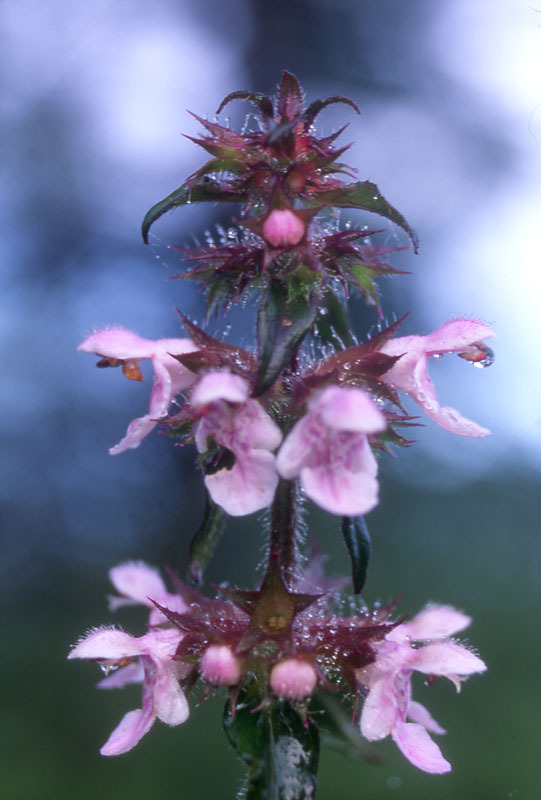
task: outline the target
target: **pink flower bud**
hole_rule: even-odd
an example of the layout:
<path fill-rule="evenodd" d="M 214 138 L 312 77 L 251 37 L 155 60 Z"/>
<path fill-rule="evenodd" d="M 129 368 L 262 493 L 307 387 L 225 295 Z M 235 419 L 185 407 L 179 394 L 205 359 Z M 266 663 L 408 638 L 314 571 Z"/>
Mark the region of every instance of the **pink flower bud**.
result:
<path fill-rule="evenodd" d="M 271 246 L 276 248 L 283 247 L 293 247 L 299 244 L 305 233 L 305 227 L 302 221 L 295 213 L 288 209 L 275 209 L 269 215 L 263 224 L 263 237 Z"/>
<path fill-rule="evenodd" d="M 272 689 L 279 697 L 294 700 L 300 700 L 309 696 L 315 688 L 317 683 L 317 675 L 315 669 L 309 662 L 295 658 L 291 658 L 275 664 L 271 672 L 270 679 L 270 684 Z"/>
<path fill-rule="evenodd" d="M 226 685 L 230 686 L 238 683 L 240 679 L 242 670 L 240 661 L 234 655 L 230 647 L 223 645 L 211 645 L 206 650 L 201 660 L 201 665 L 202 677 L 210 683 L 217 685 Z"/>

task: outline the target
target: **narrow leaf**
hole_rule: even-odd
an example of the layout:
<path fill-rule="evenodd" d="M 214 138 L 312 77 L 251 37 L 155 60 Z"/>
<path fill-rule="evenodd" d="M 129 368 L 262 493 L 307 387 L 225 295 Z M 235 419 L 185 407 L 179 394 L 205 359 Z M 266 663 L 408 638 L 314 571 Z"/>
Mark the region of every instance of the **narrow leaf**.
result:
<path fill-rule="evenodd" d="M 189 576 L 196 585 L 202 582 L 204 572 L 217 547 L 225 526 L 225 515 L 222 509 L 207 496 L 207 503 L 203 522 L 191 541 L 189 549 Z"/>
<path fill-rule="evenodd" d="M 347 309 L 342 301 L 334 291 L 328 291 L 325 295 L 319 311 L 316 324 L 316 330 L 319 338 L 322 344 L 330 344 L 339 349 L 353 345 L 354 341 L 351 332 L 351 326 L 348 320 Z"/>
<path fill-rule="evenodd" d="M 216 113 L 218 114 L 232 101 L 236 99 L 249 101 L 256 105 L 263 114 L 267 117 L 273 117 L 273 105 L 269 98 L 260 93 L 252 92 L 248 90 L 245 91 L 242 90 L 233 92 L 226 96 L 218 108 Z"/>
<path fill-rule="evenodd" d="M 341 188 L 316 194 L 319 203 L 333 206 L 363 209 L 381 215 L 402 227 L 411 239 L 415 253 L 418 249 L 418 242 L 416 234 L 401 214 L 386 201 L 375 184 L 368 181 L 353 183 Z"/>
<path fill-rule="evenodd" d="M 145 216 L 142 225 L 142 234 L 144 242 L 148 244 L 148 237 L 149 229 L 155 221 L 168 211 L 176 207 L 192 203 L 205 202 L 244 202 L 245 194 L 241 192 L 236 192 L 225 189 L 215 180 L 208 179 L 196 184 L 188 181 L 150 209 Z M 208 172 L 213 171 L 212 162 L 207 162 Z"/>
<path fill-rule="evenodd" d="M 303 117 L 307 128 L 311 125 L 318 114 L 326 107 L 332 104 L 341 103 L 349 105 L 360 115 L 360 109 L 354 101 L 344 96 L 333 96 L 314 101 L 305 111 Z"/>
<path fill-rule="evenodd" d="M 369 532 L 363 517 L 342 517 L 342 532 L 344 540 L 350 556 L 352 569 L 352 580 L 355 594 L 360 594 L 365 586 L 371 551 L 371 541 Z"/>
<path fill-rule="evenodd" d="M 258 345 L 258 368 L 254 396 L 258 396 L 270 388 L 281 372 L 289 363 L 302 341 L 313 325 L 316 313 L 315 295 L 308 300 L 300 293 L 290 298 L 286 283 L 274 280 L 271 284 L 260 306 L 257 323 Z"/>

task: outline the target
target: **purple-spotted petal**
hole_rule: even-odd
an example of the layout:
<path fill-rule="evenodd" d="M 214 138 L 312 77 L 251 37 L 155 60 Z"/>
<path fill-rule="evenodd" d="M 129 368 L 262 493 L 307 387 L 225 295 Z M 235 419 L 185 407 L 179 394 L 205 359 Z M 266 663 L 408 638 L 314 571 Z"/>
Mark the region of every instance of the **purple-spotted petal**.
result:
<path fill-rule="evenodd" d="M 354 516 L 367 513 L 373 509 L 378 503 L 378 481 L 367 472 L 354 472 L 345 470 L 337 471 L 332 464 L 325 464 L 315 467 L 306 467 L 301 470 L 300 476 L 302 486 L 308 497 L 328 512 L 338 515 Z"/>
<path fill-rule="evenodd" d="M 280 429 L 256 400 L 249 399 L 236 411 L 234 419 L 235 437 L 240 446 L 252 449 L 261 449 L 273 451 L 278 448 L 282 440 L 282 433 Z"/>
<path fill-rule="evenodd" d="M 137 709 L 129 712 L 124 716 L 120 723 L 100 750 L 100 753 L 105 756 L 112 756 L 122 754 L 132 749 L 151 728 L 155 719 L 154 715 L 141 709 Z"/>
<path fill-rule="evenodd" d="M 396 725 L 391 736 L 403 754 L 413 765 L 426 772 L 436 774 L 442 774 L 451 771 L 451 765 L 443 756 L 440 749 L 430 737 L 425 727 L 416 723 L 400 723 Z"/>

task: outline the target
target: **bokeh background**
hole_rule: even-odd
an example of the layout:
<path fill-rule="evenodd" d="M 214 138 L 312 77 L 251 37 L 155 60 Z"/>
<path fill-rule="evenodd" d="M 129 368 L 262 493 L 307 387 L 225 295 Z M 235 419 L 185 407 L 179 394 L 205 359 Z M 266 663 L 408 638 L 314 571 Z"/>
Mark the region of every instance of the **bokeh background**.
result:
<path fill-rule="evenodd" d="M 113 760 L 99 757 L 98 749 L 127 708 L 136 706 L 139 692 L 97 693 L 96 667 L 64 662 L 68 647 L 90 626 L 111 621 L 106 601 L 108 567 L 130 558 L 185 569 L 187 543 L 201 515 L 203 498 L 192 452 L 180 450 L 156 434 L 136 450 L 111 459 L 106 448 L 120 439 L 129 420 L 146 408 L 149 386 L 123 381 L 116 370 L 95 371 L 92 358 L 74 352 L 79 341 L 95 328 L 118 323 L 150 338 L 182 335 L 173 306 L 201 320 L 202 300 L 192 287 L 167 280 L 180 266 L 168 243 L 187 244 L 227 219 L 223 209 L 187 207 L 158 222 L 147 248 L 138 235 L 143 213 L 201 163 L 201 152 L 180 134 L 198 130 L 186 109 L 211 116 L 224 95 L 237 87 L 273 92 L 284 67 L 299 75 L 309 99 L 338 92 L 356 99 L 364 113 L 359 119 L 340 106 L 327 109 L 319 124 L 326 133 L 350 121 L 344 140 L 356 140 L 350 161 L 402 211 L 421 236 L 420 255 L 402 254 L 398 262 L 413 275 L 382 284 L 386 320 L 410 311 L 403 333 L 426 333 L 453 316 L 472 316 L 498 330 L 495 366 L 481 372 L 450 356 L 432 366 L 441 398 L 495 432 L 484 441 L 454 438 L 431 423 L 415 430 L 416 446 L 381 462 L 382 503 L 369 517 L 375 555 L 365 598 L 371 603 L 402 596 L 401 610 L 415 612 L 428 600 L 455 604 L 475 617 L 468 635 L 490 667 L 486 676 L 472 679 L 458 696 L 442 682 L 419 693 L 449 732 L 441 743 L 455 770 L 443 778 L 418 773 L 387 741 L 380 746 L 386 761 L 379 768 L 326 751 L 322 757 L 319 798 L 535 800 L 541 796 L 539 646 L 541 546 L 539 533 L 541 397 L 540 342 L 539 143 L 541 139 L 541 7 L 518 0 L 120 0 L 4 0 L 0 5 L 1 106 L 3 127 L 2 229 L 2 394 L 1 399 L 2 607 L 5 611 L 2 669 L 2 797 L 12 800 L 233 797 L 243 775 L 220 729 L 222 695 L 194 710 L 189 723 L 172 731 L 159 724 L 134 752 Z M 256 515 L 231 526 L 208 575 L 211 580 L 253 585 L 262 547 L 261 521 Z M 314 511 L 310 521 L 334 575 L 348 568 L 334 520 Z M 229 339 L 248 344 L 253 320 L 246 312 L 230 317 Z M 378 322 L 358 304 L 355 324 L 362 334 Z M 248 107 L 231 107 L 232 124 L 242 124 Z M 401 234 L 389 227 L 383 238 L 404 244 Z"/>

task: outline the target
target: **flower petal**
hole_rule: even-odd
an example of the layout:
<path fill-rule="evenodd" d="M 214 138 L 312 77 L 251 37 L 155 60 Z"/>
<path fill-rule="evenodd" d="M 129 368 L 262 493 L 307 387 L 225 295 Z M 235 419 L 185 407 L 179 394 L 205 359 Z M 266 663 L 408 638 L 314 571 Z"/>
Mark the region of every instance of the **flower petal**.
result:
<path fill-rule="evenodd" d="M 308 497 L 322 508 L 334 514 L 352 516 L 368 513 L 377 505 L 379 488 L 378 481 L 367 472 L 355 472 L 344 470 L 337 471 L 334 464 L 330 463 L 311 468 L 307 467 L 303 468 L 300 475 L 302 486 Z"/>
<path fill-rule="evenodd" d="M 100 753 L 105 756 L 110 756 L 122 754 L 131 750 L 150 729 L 154 722 L 155 716 L 150 713 L 146 713 L 141 709 L 137 709 L 129 712 L 124 716 L 120 723 L 100 750 Z"/>
<path fill-rule="evenodd" d="M 275 465 L 275 456 L 266 450 L 254 450 L 243 454 L 238 454 L 234 466 L 230 469 L 225 468 L 211 475 L 205 476 L 204 482 L 213 501 L 232 516 L 242 516 L 263 509 L 271 503 L 278 483 L 278 476 Z"/>
<path fill-rule="evenodd" d="M 427 355 L 431 355 L 435 353 L 456 352 L 461 350 L 465 347 L 486 338 L 496 336 L 496 333 L 486 325 L 469 319 L 456 319 L 443 324 L 430 334 L 424 337 L 424 348 Z"/>
<path fill-rule="evenodd" d="M 148 414 L 142 417 L 134 419 L 129 425 L 125 435 L 119 443 L 109 449 L 109 455 L 116 455 L 129 449 L 134 449 L 138 447 L 143 439 L 152 432 L 158 423 Z"/>
<path fill-rule="evenodd" d="M 278 448 L 282 440 L 282 431 L 256 400 L 248 399 L 236 412 L 234 417 L 235 437 L 239 444 L 247 448 L 271 450 L 272 451 Z"/>
<path fill-rule="evenodd" d="M 391 733 L 397 721 L 398 709 L 398 702 L 392 675 L 375 682 L 364 702 L 360 722 L 361 734 L 369 741 L 381 740 Z"/>
<path fill-rule="evenodd" d="M 139 658 L 138 660 L 118 669 L 97 683 L 97 687 L 101 689 L 111 689 L 122 688 L 127 685 L 135 683 L 142 683 L 144 676 L 144 670 Z"/>
<path fill-rule="evenodd" d="M 410 700 L 408 707 L 407 716 L 411 721 L 420 724 L 429 731 L 436 734 L 445 734 L 446 732 L 431 715 L 429 711 L 421 704 L 415 701 Z"/>
<path fill-rule="evenodd" d="M 138 639 L 122 631 L 112 628 L 102 628 L 91 632 L 81 639 L 69 653 L 68 658 L 111 659 L 116 660 L 140 655 L 144 650 L 142 639 Z"/>
<path fill-rule="evenodd" d="M 122 595 L 144 605 L 150 605 L 148 598 L 157 598 L 167 593 L 166 588 L 158 570 L 149 566 L 142 562 L 127 562 L 112 568 L 109 572 L 109 579 L 117 591 Z"/>
<path fill-rule="evenodd" d="M 453 635 L 467 627 L 471 624 L 471 618 L 462 612 L 450 606 L 428 605 L 411 620 L 400 625 L 387 635 L 386 639 L 399 642 L 416 641 L 428 641 L 436 639 L 442 639 Z"/>
<path fill-rule="evenodd" d="M 451 771 L 451 765 L 443 756 L 439 748 L 422 725 L 415 723 L 397 723 L 392 734 L 393 739 L 403 754 L 413 765 L 426 772 L 437 774 L 442 774 Z"/>
<path fill-rule="evenodd" d="M 239 376 L 225 371 L 214 371 L 205 374 L 199 379 L 192 392 L 190 400 L 192 405 L 197 408 L 203 407 L 209 404 L 222 400 L 232 403 L 242 403 L 248 398 L 249 392 L 249 387 L 247 382 Z"/>
<path fill-rule="evenodd" d="M 312 451 L 312 442 L 311 427 L 313 427 L 312 420 L 309 416 L 305 416 L 295 424 L 287 436 L 280 449 L 277 455 L 276 465 L 279 473 L 283 478 L 288 479 L 297 478 L 303 467 L 310 459 L 310 455 Z"/>
<path fill-rule="evenodd" d="M 310 404 L 310 410 L 319 412 L 324 423 L 330 428 L 335 430 L 365 433 L 376 433 L 384 430 L 386 426 L 386 421 L 385 417 L 368 394 L 361 389 L 353 387 L 346 387 L 330 386 L 314 397 Z"/>
<path fill-rule="evenodd" d="M 430 644 L 417 650 L 412 650 L 409 661 L 409 667 L 423 673 L 445 676 L 452 675 L 465 676 L 485 671 L 487 667 L 479 657 L 462 645 L 450 641 Z"/>
<path fill-rule="evenodd" d="M 163 665 L 157 672 L 153 682 L 153 692 L 154 710 L 159 719 L 168 725 L 175 726 L 186 721 L 189 715 L 189 706 L 186 698 L 179 685 L 178 681 L 173 672 Z"/>
<path fill-rule="evenodd" d="M 76 349 L 80 351 L 91 353 L 109 358 L 123 359 L 144 358 L 151 357 L 155 349 L 155 342 L 141 337 L 131 331 L 119 328 L 112 328 L 96 332 L 87 337 Z"/>

